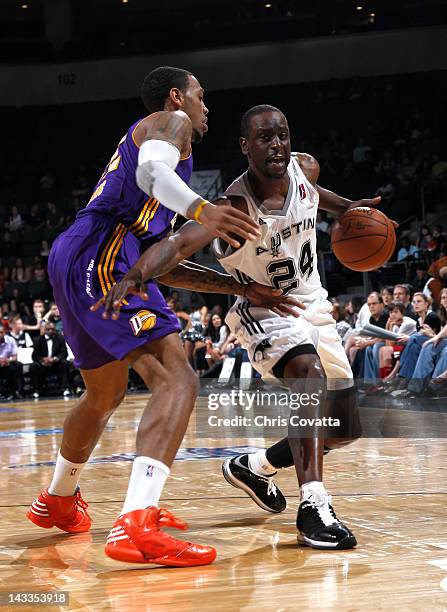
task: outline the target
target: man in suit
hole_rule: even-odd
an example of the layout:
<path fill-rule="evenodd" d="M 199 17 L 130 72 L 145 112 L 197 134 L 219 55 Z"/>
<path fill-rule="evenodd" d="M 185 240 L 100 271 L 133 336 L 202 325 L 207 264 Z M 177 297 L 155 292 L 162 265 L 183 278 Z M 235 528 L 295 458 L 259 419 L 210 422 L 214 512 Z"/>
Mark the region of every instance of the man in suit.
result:
<path fill-rule="evenodd" d="M 0 379 L 5 381 L 8 391 L 5 396 L 0 396 L 2 400 L 22 399 L 22 394 L 23 381 L 22 374 L 22 367 L 17 361 L 17 345 L 15 339 L 7 335 L 3 324 L 0 324 Z"/>
<path fill-rule="evenodd" d="M 30 372 L 31 376 L 31 383 L 34 390 L 33 397 L 37 399 L 44 383 L 48 376 L 52 374 L 57 376 L 61 388 L 64 388 L 63 395 L 68 396 L 71 393 L 67 387 L 68 375 L 67 350 L 65 341 L 62 335 L 56 332 L 55 324 L 49 320 L 45 325 L 44 334 L 39 337 L 36 341 L 32 357 L 33 361 Z"/>

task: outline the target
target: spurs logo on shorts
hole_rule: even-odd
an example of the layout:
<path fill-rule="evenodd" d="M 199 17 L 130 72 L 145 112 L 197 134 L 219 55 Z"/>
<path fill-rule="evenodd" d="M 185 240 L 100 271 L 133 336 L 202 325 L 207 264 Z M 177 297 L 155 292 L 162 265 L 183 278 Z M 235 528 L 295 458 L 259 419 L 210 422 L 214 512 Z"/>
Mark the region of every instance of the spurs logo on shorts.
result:
<path fill-rule="evenodd" d="M 129 319 L 129 323 L 135 336 L 139 336 L 143 331 L 147 331 L 153 328 L 156 322 L 157 318 L 155 314 L 147 310 L 141 310 Z"/>

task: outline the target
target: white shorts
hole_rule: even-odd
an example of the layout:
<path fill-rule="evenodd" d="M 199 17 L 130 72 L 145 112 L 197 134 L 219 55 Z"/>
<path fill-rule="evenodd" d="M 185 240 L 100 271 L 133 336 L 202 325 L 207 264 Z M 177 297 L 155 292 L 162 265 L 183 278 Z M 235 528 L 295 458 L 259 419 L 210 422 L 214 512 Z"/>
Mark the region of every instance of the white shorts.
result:
<path fill-rule="evenodd" d="M 311 344 L 315 347 L 327 377 L 329 389 L 338 389 L 353 386 L 353 375 L 332 315 L 332 304 L 326 299 L 325 295 L 307 305 L 306 310 L 300 310 L 300 318 L 290 316 L 282 317 L 270 310 L 249 305 L 246 299 L 239 298 L 227 314 L 226 322 L 241 344 L 248 352 L 252 366 L 265 378 L 275 378 L 272 369 L 280 359 L 294 347 L 305 344 Z"/>

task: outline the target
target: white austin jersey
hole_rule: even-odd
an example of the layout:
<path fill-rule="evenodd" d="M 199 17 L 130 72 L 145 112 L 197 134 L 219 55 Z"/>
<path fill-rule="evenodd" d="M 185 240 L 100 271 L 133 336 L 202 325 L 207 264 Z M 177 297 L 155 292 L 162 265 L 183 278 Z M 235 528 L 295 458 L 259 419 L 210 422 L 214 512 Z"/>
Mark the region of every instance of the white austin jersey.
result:
<path fill-rule="evenodd" d="M 246 173 L 235 180 L 225 193 L 229 196 L 243 197 L 247 203 L 250 216 L 259 222 L 263 236 L 254 242 L 246 241 L 242 247 L 234 251 L 229 247 L 225 253 L 219 252 L 219 241 L 215 240 L 215 251 L 223 267 L 240 282 L 245 283 L 252 281 L 282 289 L 306 304 L 306 310 L 301 310 L 298 319 L 290 315 L 283 317 L 266 308 L 252 306 L 246 298 L 238 298 L 227 315 L 226 322 L 243 347 L 247 349 L 252 365 L 264 376 L 275 376 L 274 367 L 283 356 L 299 347 L 305 352 L 317 351 L 328 379 L 329 389 L 344 388 L 352 385 L 352 372 L 331 314 L 332 306 L 327 299 L 327 292 L 322 288 L 317 266 L 316 243 L 316 220 L 319 197 L 317 190 L 306 178 L 296 159 L 292 158 L 288 167 L 290 180 L 288 193 L 282 210 L 267 211 L 256 199 L 250 187 Z"/>
<path fill-rule="evenodd" d="M 288 193 L 282 210 L 267 210 L 257 200 L 251 189 L 246 172 L 236 179 L 225 192 L 227 197 L 236 196 L 243 197 L 247 203 L 249 216 L 258 221 L 263 236 L 255 241 L 246 241 L 242 247 L 233 251 L 230 246 L 225 253 L 220 250 L 218 240 L 215 241 L 215 251 L 221 264 L 227 272 L 243 283 L 249 280 L 284 290 L 289 295 L 297 296 L 306 302 L 322 296 L 322 287 L 317 267 L 316 240 L 316 220 L 319 198 L 318 191 L 306 178 L 295 157 L 292 156 L 288 169 L 290 179 Z"/>

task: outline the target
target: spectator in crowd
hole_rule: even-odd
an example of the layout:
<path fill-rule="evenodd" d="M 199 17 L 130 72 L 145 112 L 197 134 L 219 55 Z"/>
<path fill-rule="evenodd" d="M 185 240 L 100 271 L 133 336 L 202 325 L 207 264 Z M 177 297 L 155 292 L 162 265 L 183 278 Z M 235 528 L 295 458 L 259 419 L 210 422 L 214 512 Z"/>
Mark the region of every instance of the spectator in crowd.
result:
<path fill-rule="evenodd" d="M 23 386 L 22 366 L 17 361 L 17 345 L 14 339 L 6 334 L 5 326 L 0 323 L 0 378 L 6 382 L 6 395 L 2 398 L 8 400 L 15 399 L 19 399 L 23 398 L 22 392 Z"/>
<path fill-rule="evenodd" d="M 385 150 L 383 154 L 376 165 L 374 169 L 376 173 L 383 176 L 388 178 L 394 176 L 395 166 L 395 162 L 393 158 L 390 150 Z M 375 195 L 380 195 L 379 193 Z"/>
<path fill-rule="evenodd" d="M 23 225 L 23 220 L 17 206 L 12 206 L 8 225 L 9 231 L 12 233 L 18 232 L 22 229 Z"/>
<path fill-rule="evenodd" d="M 49 229 L 60 229 L 62 226 L 64 218 L 62 213 L 60 213 L 53 202 L 49 201 L 47 204 L 46 223 L 46 227 Z"/>
<path fill-rule="evenodd" d="M 210 366 L 217 362 L 222 360 L 223 356 L 221 350 L 229 333 L 228 327 L 222 320 L 222 319 L 219 313 L 213 313 L 204 334 L 205 335 L 206 349 L 206 357 Z"/>
<path fill-rule="evenodd" d="M 47 274 L 46 269 L 43 263 L 39 261 L 33 266 L 32 271 L 32 280 L 36 282 L 43 282 L 47 280 Z"/>
<path fill-rule="evenodd" d="M 375 394 L 381 391 L 382 387 L 378 385 L 378 379 L 390 379 L 394 377 L 395 373 L 393 372 L 394 360 L 403 348 L 403 345 L 398 341 L 392 341 L 388 340 L 381 343 L 376 343 L 379 348 L 375 355 L 368 348 L 365 354 L 365 382 L 373 385 L 366 390 L 367 394 Z M 397 302 L 395 303 L 390 303 L 388 307 L 389 317 L 385 329 L 401 336 L 405 335 L 409 336 L 416 332 L 416 321 L 409 317 L 405 316 L 405 304 Z"/>
<path fill-rule="evenodd" d="M 44 303 L 42 299 L 35 299 L 33 303 L 33 313 L 28 315 L 25 322 L 24 329 L 29 332 L 33 340 L 43 332 L 43 326 L 45 322 L 43 319 L 45 311 L 45 307 Z"/>
<path fill-rule="evenodd" d="M 423 292 L 428 282 L 431 278 L 428 273 L 428 269 L 426 264 L 422 262 L 418 262 L 416 265 L 415 272 L 416 276 L 411 280 L 411 284 L 415 291 L 419 292 Z"/>
<path fill-rule="evenodd" d="M 374 195 L 377 196 L 381 196 L 382 200 L 385 205 L 390 205 L 394 199 L 394 195 L 395 191 L 393 183 L 390 181 L 384 181 L 382 185 L 378 187 Z"/>
<path fill-rule="evenodd" d="M 332 315 L 336 323 L 336 328 L 339 335 L 342 341 L 347 332 L 351 330 L 351 327 L 345 317 L 344 307 L 338 302 L 334 302 L 332 306 Z"/>
<path fill-rule="evenodd" d="M 29 268 L 24 266 L 23 259 L 21 258 L 16 258 L 14 266 L 11 271 L 11 282 L 18 283 L 28 283 L 31 277 Z"/>
<path fill-rule="evenodd" d="M 57 379 L 64 396 L 70 395 L 70 391 L 67 387 L 68 383 L 68 375 L 69 367 L 67 361 L 67 349 L 65 341 L 62 335 L 56 332 L 55 324 L 50 321 L 46 321 L 44 329 L 44 334 L 39 337 L 36 342 L 32 357 L 33 363 L 30 370 L 31 378 L 31 384 L 33 388 L 33 397 L 37 399 L 40 395 L 44 385 L 47 381 L 50 375 L 54 375 Z"/>
<path fill-rule="evenodd" d="M 373 364 L 378 363 L 378 352 L 383 343 L 379 338 L 358 336 L 355 339 L 355 346 L 350 352 L 350 360 L 353 367 L 354 376 L 365 377 L 369 380 L 377 377 L 369 369 L 365 372 L 366 358 L 366 354 L 368 354 L 368 364 Z M 370 313 L 369 324 L 385 329 L 389 314 L 385 310 L 382 298 L 378 292 L 371 292 L 367 299 L 367 303 Z"/>
<path fill-rule="evenodd" d="M 41 243 L 40 253 L 41 257 L 45 258 L 46 259 L 48 258 L 50 251 L 50 247 L 48 243 L 48 241 L 44 240 Z"/>
<path fill-rule="evenodd" d="M 380 294 L 381 297 L 386 310 L 389 311 L 389 307 L 393 302 L 393 290 L 394 292 L 393 286 L 389 285 L 390 286 L 385 286 L 381 289 Z"/>
<path fill-rule="evenodd" d="M 50 322 L 54 324 L 56 330 L 59 334 L 63 334 L 63 324 L 57 304 L 53 301 L 50 305 L 49 311 L 44 315 L 43 320 L 46 322 Z"/>
<path fill-rule="evenodd" d="M 25 331 L 23 321 L 20 315 L 14 315 L 9 322 L 9 327 L 10 329 L 9 334 L 15 341 L 18 348 L 29 348 L 33 347 L 33 342 L 29 333 Z"/>
<path fill-rule="evenodd" d="M 444 251 L 444 250 L 446 246 L 446 238 L 441 225 L 436 225 L 433 227 L 433 231 L 432 233 L 433 239 L 436 243 L 436 250 L 439 254 Z"/>
<path fill-rule="evenodd" d="M 402 390 L 406 389 L 409 381 L 413 374 L 423 345 L 427 339 L 433 337 L 439 333 L 441 329 L 441 318 L 434 312 L 429 310 L 431 302 L 431 298 L 420 292 L 416 292 L 413 297 L 413 303 L 414 311 L 418 318 L 416 324 L 416 333 L 410 336 L 406 335 L 401 335 L 401 340 L 405 345 L 405 349 L 401 352 L 400 361 L 399 373 L 396 378 L 395 383 L 389 386 L 388 390 L 394 396 L 398 396 Z"/>
<path fill-rule="evenodd" d="M 417 317 L 414 311 L 413 306 L 411 302 L 411 293 L 409 287 L 403 284 L 395 284 L 393 292 L 393 302 L 400 302 L 404 304 L 406 308 L 405 315 L 414 318 L 416 321 Z"/>
<path fill-rule="evenodd" d="M 440 302 L 439 317 L 441 321 L 441 328 L 439 332 L 432 335 L 423 344 L 420 352 L 411 378 L 408 382 L 407 389 L 402 391 L 399 397 L 416 397 L 424 393 L 427 388 L 431 394 L 437 393 L 436 384 L 429 386 L 430 380 L 442 377 L 447 367 L 447 288 L 441 291 Z"/>
<path fill-rule="evenodd" d="M 45 222 L 41 214 L 38 206 L 35 203 L 31 208 L 29 214 L 26 219 L 26 224 L 30 229 L 37 230 L 43 228 L 45 224 Z"/>
<path fill-rule="evenodd" d="M 175 301 L 173 297 L 169 297 L 166 301 L 167 305 L 175 314 L 178 322 L 182 330 L 186 327 L 190 319 L 189 315 L 186 311 L 182 309 L 181 305 Z"/>
<path fill-rule="evenodd" d="M 207 365 L 205 361 L 205 338 L 204 333 L 208 323 L 208 310 L 204 303 L 203 299 L 197 295 L 191 300 L 192 306 L 192 311 L 189 321 L 182 334 L 182 339 L 184 343 L 184 347 L 188 360 L 194 368 L 194 362 L 196 358 L 196 353 L 200 352 L 198 356 L 197 370 L 202 371 L 207 369 Z"/>
<path fill-rule="evenodd" d="M 361 328 L 370 316 L 369 311 L 366 305 L 366 309 L 368 313 L 367 317 L 360 316 L 361 309 L 366 310 L 362 307 L 366 304 L 364 297 L 360 296 L 353 296 L 346 304 L 345 309 L 346 317 L 349 324 L 353 328 Z"/>
<path fill-rule="evenodd" d="M 417 248 L 422 251 L 423 251 L 427 250 L 428 242 L 429 242 L 427 236 L 431 235 L 431 230 L 429 226 L 425 224 L 422 224 L 420 228 L 418 238 L 416 244 Z"/>
<path fill-rule="evenodd" d="M 414 259 L 418 257 L 418 250 L 416 245 L 410 243 L 409 238 L 403 237 L 400 241 L 400 247 L 397 254 L 397 261 L 409 261 Z"/>
<path fill-rule="evenodd" d="M 230 358 L 234 358 L 235 360 L 232 373 L 236 378 L 240 378 L 240 372 L 242 363 L 249 362 L 248 352 L 240 345 L 235 335 L 231 333 L 229 333 L 225 342 L 221 348 L 222 359 L 214 364 L 211 368 L 204 372 L 201 376 L 202 379 L 216 378 L 220 376 L 225 359 Z M 257 373 L 255 371 L 253 376 L 258 377 Z"/>
<path fill-rule="evenodd" d="M 330 224 L 327 220 L 327 215 L 325 211 L 321 211 L 319 209 L 317 213 L 316 224 L 316 229 L 327 234 L 330 234 Z"/>

